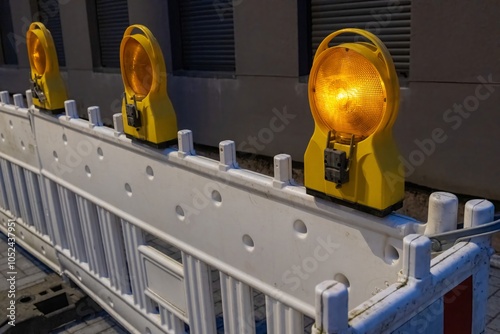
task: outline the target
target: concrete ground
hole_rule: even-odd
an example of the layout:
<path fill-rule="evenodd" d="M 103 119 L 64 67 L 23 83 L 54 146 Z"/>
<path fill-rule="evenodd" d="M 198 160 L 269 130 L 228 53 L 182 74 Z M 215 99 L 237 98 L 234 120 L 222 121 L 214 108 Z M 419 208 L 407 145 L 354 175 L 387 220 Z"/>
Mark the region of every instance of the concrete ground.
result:
<path fill-rule="evenodd" d="M 129 333 L 114 320 L 114 319 L 105 312 L 101 311 L 93 315 L 86 316 L 85 321 L 79 322 L 75 322 L 67 324 L 51 332 L 53 333 L 62 334 L 124 334 Z M 16 290 L 18 291 L 35 285 L 43 281 L 45 277 L 52 273 L 50 269 L 17 245 L 16 250 Z M 4 234 L 0 232 L 0 293 L 6 294 L 8 290 L 7 275 L 8 270 L 7 257 L 7 248 L 8 250 L 7 240 Z M 37 333 L 34 328 L 33 333 Z"/>
<path fill-rule="evenodd" d="M 52 333 L 59 334 L 124 334 L 129 333 L 110 316 L 106 312 L 102 311 L 94 315 L 85 319 L 85 321 L 69 323 L 52 331 Z M 17 273 L 17 291 L 39 283 L 52 271 L 31 255 L 19 247 L 17 247 L 16 261 Z M 489 293 L 487 317 L 487 325 L 486 334 L 500 334 L 500 255 L 495 255 L 491 261 L 491 268 L 489 284 Z M 8 285 L 6 280 L 7 264 L 7 247 L 6 237 L 0 232 L 0 293 L 7 293 Z M 156 248 L 162 248 L 157 243 Z M 310 324 L 308 330 L 309 333 Z"/>

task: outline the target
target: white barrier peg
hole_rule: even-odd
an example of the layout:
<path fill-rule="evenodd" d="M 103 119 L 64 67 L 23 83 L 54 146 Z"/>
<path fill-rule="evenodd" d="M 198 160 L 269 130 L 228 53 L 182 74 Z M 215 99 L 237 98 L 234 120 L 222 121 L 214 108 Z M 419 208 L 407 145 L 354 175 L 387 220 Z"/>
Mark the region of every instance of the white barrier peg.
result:
<path fill-rule="evenodd" d="M 290 155 L 286 154 L 279 154 L 274 157 L 274 173 L 273 186 L 277 188 L 281 188 L 287 184 L 289 184 L 292 179 L 292 160 Z"/>
<path fill-rule="evenodd" d="M 21 94 L 14 94 L 13 96 L 14 104 L 16 107 L 21 108 L 25 108 L 23 95 Z"/>
<path fill-rule="evenodd" d="M 25 94 L 26 94 L 27 107 L 30 108 L 33 106 L 33 101 L 32 92 L 29 88 L 29 90 L 26 90 Z"/>
<path fill-rule="evenodd" d="M 348 291 L 345 285 L 334 280 L 328 280 L 317 285 L 315 291 L 316 314 L 315 319 L 315 324 L 313 327 L 313 334 L 347 334 L 349 330 L 348 319 Z"/>
<path fill-rule="evenodd" d="M 183 158 L 186 156 L 195 154 L 193 142 L 192 131 L 190 130 L 181 130 L 179 131 L 178 132 L 178 155 Z"/>
<path fill-rule="evenodd" d="M 476 227 L 477 226 L 492 222 L 494 218 L 494 205 L 490 201 L 482 199 L 475 199 L 467 202 L 465 206 L 464 219 L 464 228 Z"/>
<path fill-rule="evenodd" d="M 426 236 L 458 229 L 457 228 L 458 199 L 454 194 L 443 192 L 433 192 L 429 198 L 428 219 L 425 231 Z"/>
<path fill-rule="evenodd" d="M 4 103 L 5 104 L 11 104 L 10 99 L 9 92 L 7 91 L 1 91 L 0 94 L 0 102 Z"/>
<path fill-rule="evenodd" d="M 417 234 L 410 234 L 403 239 L 403 267 L 402 272 L 405 277 L 410 277 L 421 280 L 430 277 L 431 249 L 431 242 L 429 238 L 425 236 Z"/>
<path fill-rule="evenodd" d="M 75 118 L 75 119 L 79 118 L 78 115 L 76 104 L 77 103 L 73 100 L 66 100 L 64 103 L 66 116 L 69 118 Z"/>
<path fill-rule="evenodd" d="M 88 107 L 88 115 L 90 126 L 91 127 L 98 126 L 102 126 L 103 124 L 101 119 L 101 115 L 100 110 L 98 106 L 90 106 L 92 107 Z"/>
<path fill-rule="evenodd" d="M 117 136 L 121 135 L 124 132 L 123 119 L 122 113 L 117 113 L 113 115 L 113 119 L 114 135 Z"/>
<path fill-rule="evenodd" d="M 236 150 L 234 141 L 228 140 L 220 142 L 219 146 L 220 160 L 219 166 L 219 170 L 226 171 L 232 168 L 239 168 L 236 159 Z"/>

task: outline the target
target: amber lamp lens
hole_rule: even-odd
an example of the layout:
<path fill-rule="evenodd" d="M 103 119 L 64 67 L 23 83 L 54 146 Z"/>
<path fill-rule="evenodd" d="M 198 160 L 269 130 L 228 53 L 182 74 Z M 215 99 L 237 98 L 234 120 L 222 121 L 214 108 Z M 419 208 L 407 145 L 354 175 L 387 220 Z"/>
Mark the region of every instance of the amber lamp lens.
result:
<path fill-rule="evenodd" d="M 146 51 L 139 42 L 132 38 L 129 38 L 126 42 L 123 55 L 125 77 L 129 87 L 133 90 L 138 100 L 143 99 L 148 94 L 151 89 L 153 79 L 153 75 L 151 62 Z"/>
<path fill-rule="evenodd" d="M 374 65 L 361 54 L 353 50 L 339 47 L 324 51 L 330 53 L 322 58 L 318 68 L 313 90 L 313 98 L 319 118 L 329 129 L 342 134 L 354 135 L 358 138 L 365 138 L 374 132 L 381 121 L 386 107 L 386 95 L 382 80 Z"/>
<path fill-rule="evenodd" d="M 42 75 L 45 73 L 46 65 L 46 54 L 44 49 L 39 39 L 35 33 L 30 32 L 31 35 L 29 41 L 29 50 L 31 59 L 34 66 L 35 71 L 38 75 Z"/>

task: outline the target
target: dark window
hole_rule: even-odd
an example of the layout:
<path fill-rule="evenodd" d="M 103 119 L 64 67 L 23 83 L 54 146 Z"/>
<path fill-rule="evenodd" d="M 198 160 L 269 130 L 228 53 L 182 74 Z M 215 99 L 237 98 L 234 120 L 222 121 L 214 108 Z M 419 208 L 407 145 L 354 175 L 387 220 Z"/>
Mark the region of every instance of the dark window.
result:
<path fill-rule="evenodd" d="M 15 47 L 16 38 L 14 38 L 13 28 L 10 8 L 10 4 L 8 0 L 0 0 L 0 53 L 0 63 L 5 64 L 13 65 L 17 65 L 18 63 L 17 55 Z"/>
<path fill-rule="evenodd" d="M 234 29 L 233 14 L 233 0 L 180 0 L 176 4 L 177 8 L 171 12 L 178 14 L 172 21 L 177 23 L 178 29 L 172 28 L 172 33 L 177 35 L 180 28 L 181 62 L 181 68 L 185 70 L 204 71 L 224 71 L 231 72 L 235 71 Z"/>
<path fill-rule="evenodd" d="M 129 24 L 127 0 L 95 0 L 95 6 L 99 44 L 98 44 L 100 56 L 100 67 L 111 68 L 120 68 L 120 44 L 124 33 Z"/>
<path fill-rule="evenodd" d="M 37 0 L 38 17 L 36 18 L 43 23 L 50 32 L 54 41 L 55 46 L 59 64 L 61 66 L 66 66 L 65 59 L 64 47 L 63 42 L 63 35 L 61 26 L 60 13 L 59 2 L 52 0 Z"/>
<path fill-rule="evenodd" d="M 321 42 L 329 34 L 337 30 L 345 28 L 358 28 L 368 30 L 378 36 L 388 48 L 395 63 L 396 70 L 400 76 L 408 77 L 410 68 L 411 0 L 381 0 L 373 1 L 321 0 L 310 0 L 312 56 Z M 342 35 L 334 40 L 341 43 L 354 41 L 356 37 L 351 35 Z"/>

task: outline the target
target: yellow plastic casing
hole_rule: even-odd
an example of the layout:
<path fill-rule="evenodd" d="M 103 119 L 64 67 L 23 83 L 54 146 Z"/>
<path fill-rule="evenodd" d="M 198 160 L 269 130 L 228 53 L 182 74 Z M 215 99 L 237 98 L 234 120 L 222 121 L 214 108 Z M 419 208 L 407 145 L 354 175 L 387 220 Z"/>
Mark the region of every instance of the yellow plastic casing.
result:
<path fill-rule="evenodd" d="M 64 103 L 68 98 L 66 88 L 60 73 L 56 50 L 53 39 L 49 30 L 45 27 L 43 23 L 37 22 L 33 22 L 30 26 L 26 34 L 27 40 L 28 58 L 29 58 L 31 70 L 30 75 L 31 79 L 41 90 L 45 96 L 45 100 L 39 98 L 33 93 L 33 104 L 38 108 L 53 112 L 59 112 L 64 110 Z M 38 55 L 42 61 L 35 59 L 35 44 L 39 44 L 44 53 L 43 55 Z"/>
<path fill-rule="evenodd" d="M 142 25 L 135 24 L 128 27 L 125 32 L 120 47 L 120 60 L 122 77 L 125 89 L 125 99 L 122 104 L 122 114 L 125 134 L 155 146 L 161 146 L 177 138 L 177 122 L 175 112 L 167 93 L 167 75 L 165 63 L 161 49 L 156 39 L 148 28 Z M 151 74 L 152 78 L 151 87 L 146 96 L 136 99 L 137 109 L 139 110 L 141 118 L 141 126 L 137 127 L 129 126 L 127 121 L 126 106 L 127 103 L 132 103 L 135 93 L 127 79 L 126 71 L 133 71 L 135 68 L 125 68 L 125 47 L 128 40 L 132 39 L 139 43 L 145 50 L 152 66 Z M 138 33 L 132 34 L 133 30 L 138 30 L 143 33 Z"/>
<path fill-rule="evenodd" d="M 392 135 L 392 127 L 397 117 L 399 105 L 399 82 L 392 59 L 388 51 L 381 41 L 374 35 L 366 31 L 358 29 L 342 29 L 327 36 L 320 45 L 315 55 L 309 79 L 308 91 L 310 106 L 315 123 L 315 130 L 306 150 L 304 159 L 305 175 L 305 183 L 308 193 L 321 197 L 325 197 L 380 216 L 384 216 L 400 206 L 404 197 L 404 176 L 399 169 L 399 153 Z M 349 181 L 339 187 L 336 183 L 325 180 L 325 170 L 324 153 L 327 143 L 329 131 L 335 134 L 335 129 L 331 129 L 320 119 L 313 97 L 315 90 L 317 72 L 323 58 L 330 56 L 328 51 L 335 48 L 343 48 L 356 51 L 370 61 L 379 73 L 385 93 L 385 110 L 379 123 L 374 132 L 354 144 L 352 157 L 348 156 L 350 160 L 349 175 Z M 346 43 L 329 48 L 330 41 L 337 36 L 346 33 L 354 33 L 362 36 L 369 40 L 372 44 L 364 42 L 354 43 Z M 333 148 L 350 154 L 350 144 L 335 142 Z"/>

